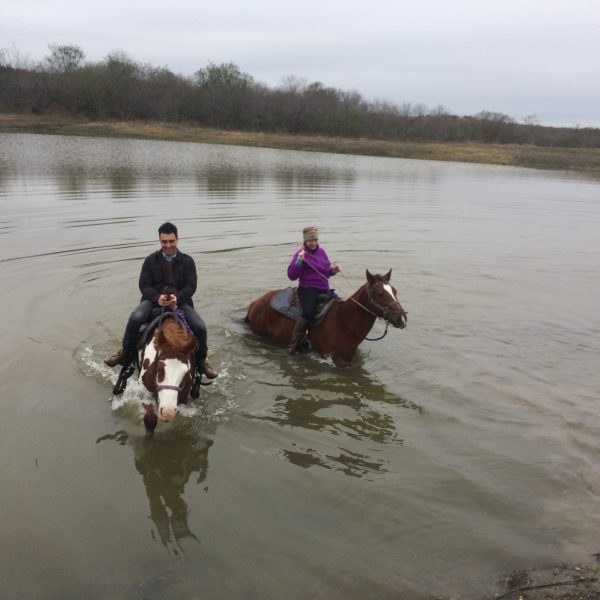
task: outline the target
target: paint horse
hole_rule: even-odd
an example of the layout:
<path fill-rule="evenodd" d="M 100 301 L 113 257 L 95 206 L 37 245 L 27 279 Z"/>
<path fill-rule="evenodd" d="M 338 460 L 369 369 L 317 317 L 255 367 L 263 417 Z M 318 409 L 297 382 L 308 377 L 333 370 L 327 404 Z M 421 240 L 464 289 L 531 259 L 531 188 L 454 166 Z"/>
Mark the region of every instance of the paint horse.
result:
<path fill-rule="evenodd" d="M 407 326 L 407 314 L 397 300 L 397 290 L 390 284 L 391 270 L 386 275 L 372 275 L 367 269 L 366 274 L 367 281 L 347 300 L 333 303 L 322 323 L 317 327 L 309 329 L 307 336 L 311 348 L 323 355 L 330 355 L 336 366 L 349 366 L 353 361 L 357 348 L 367 336 L 377 318 L 381 318 L 394 327 L 402 329 Z M 246 320 L 255 334 L 270 338 L 276 343 L 282 346 L 287 346 L 291 338 L 295 322 L 271 307 L 270 301 L 280 290 L 268 291 L 249 305 Z"/>
<path fill-rule="evenodd" d="M 156 396 L 158 418 L 164 421 L 171 421 L 177 413 L 179 403 L 184 405 L 191 390 L 193 397 L 197 398 L 199 394 L 200 375 L 195 375 L 195 357 L 196 339 L 177 318 L 166 312 L 139 352 L 139 378 L 147 389 Z M 154 410 L 154 403 L 145 404 L 144 422 L 147 432 L 152 433 L 157 426 L 157 416 Z"/>

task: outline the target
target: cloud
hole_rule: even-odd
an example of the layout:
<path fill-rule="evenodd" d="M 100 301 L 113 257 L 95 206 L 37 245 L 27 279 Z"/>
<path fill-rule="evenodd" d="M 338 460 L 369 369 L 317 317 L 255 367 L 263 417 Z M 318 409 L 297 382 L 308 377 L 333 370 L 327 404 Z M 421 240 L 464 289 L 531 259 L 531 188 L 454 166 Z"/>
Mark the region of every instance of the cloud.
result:
<path fill-rule="evenodd" d="M 600 38 L 596 31 L 600 16 L 600 4 L 589 0 L 522 0 L 518 3 L 465 0 L 423 0 L 414 3 L 401 0 L 375 0 L 370 3 L 354 0 L 306 0 L 300 4 L 269 0 L 223 0 L 218 3 L 178 0 L 165 4 L 139 1 L 89 0 L 74 9 L 71 1 L 4 0 L 0 38 L 37 61 L 47 52 L 47 43 L 76 43 L 84 49 L 88 60 L 100 60 L 116 48 L 124 51 L 137 61 L 166 66 L 179 73 L 190 75 L 209 62 L 233 62 L 256 79 L 273 86 L 290 74 L 343 89 L 356 90 L 366 98 L 447 106 L 452 112 L 468 114 L 485 108 L 519 117 L 538 113 L 541 122 L 572 125 L 573 119 L 584 124 L 600 125 L 599 91 L 596 57 L 600 54 Z"/>

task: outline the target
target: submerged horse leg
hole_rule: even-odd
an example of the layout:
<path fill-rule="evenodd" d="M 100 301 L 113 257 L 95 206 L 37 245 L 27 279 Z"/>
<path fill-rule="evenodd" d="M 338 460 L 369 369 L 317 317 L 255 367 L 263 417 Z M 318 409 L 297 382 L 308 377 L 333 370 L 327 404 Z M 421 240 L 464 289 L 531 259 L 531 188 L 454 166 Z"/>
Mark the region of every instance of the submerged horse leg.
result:
<path fill-rule="evenodd" d="M 143 404 L 145 411 L 144 417 L 143 418 L 146 431 L 149 435 L 152 435 L 157 425 L 158 418 L 154 411 L 153 404 Z"/>

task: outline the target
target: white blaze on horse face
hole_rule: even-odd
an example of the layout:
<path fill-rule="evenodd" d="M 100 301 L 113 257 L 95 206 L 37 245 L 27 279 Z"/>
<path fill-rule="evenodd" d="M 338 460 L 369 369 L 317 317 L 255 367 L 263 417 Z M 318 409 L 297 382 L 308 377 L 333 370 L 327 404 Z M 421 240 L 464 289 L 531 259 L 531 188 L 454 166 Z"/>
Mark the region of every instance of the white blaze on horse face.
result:
<path fill-rule="evenodd" d="M 399 304 L 396 305 L 399 311 L 394 309 L 394 304 L 397 303 L 397 298 L 391 285 L 387 284 L 384 284 L 383 287 L 385 291 L 389 294 L 392 300 L 388 305 L 390 309 L 393 309 L 391 313 L 390 321 L 394 327 L 398 327 L 402 328 L 406 327 L 406 315 L 399 305 Z"/>
<path fill-rule="evenodd" d="M 395 300 L 396 302 L 396 296 L 395 298 L 394 292 L 390 284 L 383 284 L 383 287 L 386 292 L 390 295 L 394 302 Z"/>
<path fill-rule="evenodd" d="M 159 385 L 167 385 L 176 387 L 180 386 L 184 376 L 189 370 L 189 365 L 177 359 L 170 358 L 164 360 L 164 371 L 165 375 L 164 380 L 159 382 Z M 161 420 L 165 421 L 169 421 L 173 419 L 177 412 L 177 406 L 178 394 L 177 390 L 166 389 L 158 391 L 158 415 Z"/>

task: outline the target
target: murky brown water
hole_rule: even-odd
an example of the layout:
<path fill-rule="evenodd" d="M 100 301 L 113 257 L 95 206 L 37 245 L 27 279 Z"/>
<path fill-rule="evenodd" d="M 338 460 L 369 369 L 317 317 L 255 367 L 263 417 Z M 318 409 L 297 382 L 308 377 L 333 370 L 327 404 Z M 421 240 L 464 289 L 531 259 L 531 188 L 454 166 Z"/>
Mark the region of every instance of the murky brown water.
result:
<path fill-rule="evenodd" d="M 599 394 L 600 184 L 577 176 L 504 168 L 169 143 L 0 134 L 0 298 L 4 313 L 1 350 L 0 584 L 3 598 L 214 598 L 299 599 L 428 598 L 437 594 L 473 599 L 494 594 L 500 577 L 512 570 L 586 559 L 600 548 Z M 180 226 L 181 249 L 195 257 L 200 275 L 196 304 L 209 327 L 210 357 L 222 376 L 171 425 L 162 424 L 149 444 L 139 417 L 143 392 L 134 381 L 120 400 L 111 398 L 113 371 L 104 367 L 101 358 L 118 346 L 127 315 L 138 300 L 137 280 L 142 258 L 156 247 L 156 227 L 167 218 Z M 322 244 L 345 271 L 336 288 L 345 297 L 362 284 L 365 269 L 393 272 L 392 280 L 409 315 L 408 328 L 362 346 L 355 366 L 344 371 L 315 356 L 293 357 L 249 333 L 240 321 L 249 302 L 266 290 L 287 285 L 285 269 L 304 225 L 319 224 Z"/>

